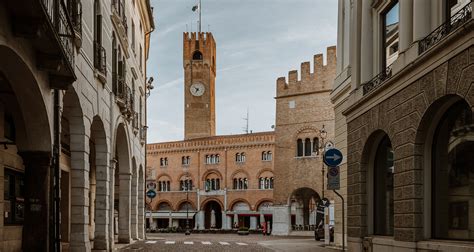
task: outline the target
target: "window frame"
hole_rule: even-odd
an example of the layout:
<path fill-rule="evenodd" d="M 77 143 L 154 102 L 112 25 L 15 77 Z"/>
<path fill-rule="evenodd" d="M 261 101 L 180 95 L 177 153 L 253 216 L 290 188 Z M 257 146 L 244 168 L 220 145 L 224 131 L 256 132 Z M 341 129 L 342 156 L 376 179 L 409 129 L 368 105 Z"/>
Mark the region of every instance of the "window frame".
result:
<path fill-rule="evenodd" d="M 4 184 L 8 175 L 9 179 L 13 177 L 14 182 L 13 187 L 9 181 L 9 193 L 8 198 L 5 196 L 6 191 L 4 187 L 4 217 L 3 222 L 4 220 L 4 226 L 16 226 L 23 225 L 24 221 L 25 210 L 25 176 L 24 172 L 21 172 L 6 166 L 4 168 Z M 23 219 L 19 220 L 16 218 L 17 204 L 22 201 L 23 208 Z M 11 207 L 11 211 L 8 213 L 11 213 L 11 218 L 5 219 L 6 207 L 7 201 L 10 202 Z M 16 189 L 19 189 L 22 195 L 17 196 Z M 17 185 L 19 179 L 21 184 L 22 181 L 24 185 L 20 185 L 20 189 Z M 10 189 L 14 189 L 12 193 Z"/>

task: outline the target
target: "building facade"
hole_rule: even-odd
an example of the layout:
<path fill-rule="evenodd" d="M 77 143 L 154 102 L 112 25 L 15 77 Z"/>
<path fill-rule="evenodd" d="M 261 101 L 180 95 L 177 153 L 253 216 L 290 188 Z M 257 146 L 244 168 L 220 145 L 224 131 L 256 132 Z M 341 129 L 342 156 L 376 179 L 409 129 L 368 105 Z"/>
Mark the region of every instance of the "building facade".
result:
<path fill-rule="evenodd" d="M 310 70 L 310 62 L 301 63 L 301 78 L 298 80 L 298 70 L 289 71 L 288 81 L 283 76 L 277 79 L 275 143 L 275 174 L 273 234 L 278 235 L 288 235 L 291 231 L 302 230 L 313 230 L 322 218 L 316 214 L 317 204 L 324 198 L 334 201 L 333 192 L 326 190 L 325 178 L 327 170 L 323 164 L 322 157 L 325 147 L 334 147 L 334 111 L 330 99 L 330 95 L 336 67 L 336 47 L 328 47 L 326 59 L 327 65 L 323 65 L 323 54 L 314 55 L 313 71 Z"/>
<path fill-rule="evenodd" d="M 147 144 L 148 160 L 147 182 L 156 183 L 157 197 L 147 202 L 152 212 L 147 219 L 149 228 L 153 230 L 174 227 L 185 230 L 188 219 L 188 224 L 191 229 L 230 229 L 244 226 L 255 231 L 264 221 L 271 225 L 272 215 L 270 208 L 273 203 L 273 166 L 274 132 L 263 132 L 250 134 L 208 137 L 182 141 L 152 144 Z"/>
<path fill-rule="evenodd" d="M 158 191 L 158 196 L 146 204 L 151 212 L 147 224 L 150 229 L 174 227 L 186 228 L 186 219 L 191 229 L 231 229 L 238 226 L 244 226 L 254 230 L 264 222 L 271 223 L 271 213 L 269 208 L 273 203 L 273 170 L 274 132 L 268 132 L 223 136 L 215 136 L 215 88 L 216 66 L 216 43 L 211 33 L 183 33 L 183 53 L 185 112 L 185 141 L 147 144 L 147 184 Z"/>
<path fill-rule="evenodd" d="M 150 2 L 145 0 L 127 1 L 112 1 L 46 0 L 32 1 L 1 2 L 0 7 L 0 98 L 0 124 L 1 144 L 5 147 L 0 150 L 0 175 L 4 181 L 0 189 L 4 197 L 0 204 L 4 217 L 0 224 L 0 251 L 49 251 L 54 245 L 70 251 L 113 250 L 115 242 L 129 243 L 133 239 L 144 238 L 144 197 L 141 189 L 145 183 L 145 134 L 146 126 L 145 109 L 147 88 L 146 83 L 146 61 L 149 49 L 149 35 L 154 27 Z M 56 242 L 60 235 L 61 245 Z"/>
<path fill-rule="evenodd" d="M 474 247 L 472 214 L 474 195 L 472 191 L 472 155 L 474 151 L 473 130 L 474 78 L 473 73 L 474 37 L 473 2 L 468 0 L 426 1 L 349 1 L 339 0 L 338 44 L 342 45 L 342 57 L 338 58 L 337 78 L 334 84 L 335 94 L 343 94 L 338 107 L 347 122 L 347 216 L 349 249 L 353 251 L 411 251 L 426 250 L 449 251 L 472 251 Z M 397 41 L 392 39 L 394 32 L 398 33 Z"/>

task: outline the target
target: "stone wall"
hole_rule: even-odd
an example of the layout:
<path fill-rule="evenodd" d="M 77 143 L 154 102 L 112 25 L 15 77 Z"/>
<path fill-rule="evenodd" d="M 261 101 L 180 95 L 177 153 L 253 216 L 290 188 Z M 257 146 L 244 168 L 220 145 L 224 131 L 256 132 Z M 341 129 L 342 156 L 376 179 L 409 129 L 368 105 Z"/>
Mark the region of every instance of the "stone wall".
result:
<path fill-rule="evenodd" d="M 423 124 L 429 121 L 431 114 L 429 109 L 444 99 L 451 97 L 465 100 L 473 107 L 474 103 L 474 47 L 471 46 L 438 66 L 433 70 L 428 72 L 395 94 L 386 98 L 366 112 L 351 119 L 348 123 L 348 211 L 348 232 L 350 237 L 364 237 L 369 235 L 368 218 L 368 201 L 369 201 L 367 180 L 369 169 L 370 155 L 378 135 L 383 132 L 387 134 L 391 141 L 394 152 L 394 215 L 394 239 L 398 241 L 418 241 L 424 239 L 423 228 L 424 219 L 423 202 L 424 185 L 423 180 L 423 154 L 420 147 L 425 143 L 420 137 L 425 129 Z"/>

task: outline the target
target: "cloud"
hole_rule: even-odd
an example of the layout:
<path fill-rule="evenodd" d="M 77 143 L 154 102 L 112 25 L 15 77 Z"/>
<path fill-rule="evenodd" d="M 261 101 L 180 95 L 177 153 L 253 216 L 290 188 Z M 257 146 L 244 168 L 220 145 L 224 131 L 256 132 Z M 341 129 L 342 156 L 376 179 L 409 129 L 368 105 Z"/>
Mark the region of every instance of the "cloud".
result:
<path fill-rule="evenodd" d="M 216 109 L 216 125 L 218 134 L 242 133 L 242 127 L 246 124 L 242 119 L 249 107 L 251 120 L 249 124 L 254 131 L 271 130 L 270 126 L 275 123 L 275 89 L 276 77 L 287 76 L 289 70 L 299 69 L 301 62 L 312 61 L 314 53 L 326 53 L 326 47 L 336 45 L 337 23 L 337 1 L 331 0 L 218 0 L 205 0 L 202 5 L 203 30 L 207 32 L 209 24 L 217 45 Z M 152 47 L 148 64 L 148 75 L 155 77 L 157 90 L 151 94 L 148 105 L 149 142 L 155 142 L 175 140 L 182 140 L 184 136 L 184 85 L 182 61 L 182 32 L 186 31 L 186 23 L 189 30 L 196 31 L 197 14 L 190 10 L 196 0 L 152 0 L 157 27 L 151 38 Z"/>

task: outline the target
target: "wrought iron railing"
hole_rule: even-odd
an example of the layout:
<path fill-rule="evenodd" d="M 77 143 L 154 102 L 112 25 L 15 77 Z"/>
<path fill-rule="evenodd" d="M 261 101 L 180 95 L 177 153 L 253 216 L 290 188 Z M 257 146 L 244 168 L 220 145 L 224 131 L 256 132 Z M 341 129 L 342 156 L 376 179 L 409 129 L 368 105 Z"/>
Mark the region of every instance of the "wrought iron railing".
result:
<path fill-rule="evenodd" d="M 69 3 L 68 7 L 69 13 L 71 17 L 72 24 L 75 31 L 78 36 L 82 36 L 82 5 L 80 1 L 78 0 L 71 0 Z"/>
<path fill-rule="evenodd" d="M 138 130 L 139 128 L 139 116 L 138 112 L 134 112 L 133 115 L 132 125 L 134 129 Z"/>
<path fill-rule="evenodd" d="M 385 80 L 389 79 L 392 75 L 392 65 L 389 66 L 384 69 L 384 70 L 369 81 L 363 84 L 362 83 L 363 91 L 363 95 L 365 95 L 373 90 L 377 89 Z"/>
<path fill-rule="evenodd" d="M 94 41 L 94 67 L 101 72 L 101 73 L 105 75 L 107 74 L 106 63 L 106 51 L 104 47 L 99 43 L 96 41 Z"/>
<path fill-rule="evenodd" d="M 147 136 L 147 132 L 148 126 L 142 126 L 140 129 L 140 139 L 142 144 L 144 144 L 146 140 Z"/>
<path fill-rule="evenodd" d="M 61 45 L 61 50 L 69 64 L 72 70 L 74 69 L 74 45 L 73 41 L 74 35 L 73 25 L 68 10 L 67 6 L 63 0 L 41 0 L 40 2 L 50 21 L 55 32 L 59 38 L 59 41 Z"/>
<path fill-rule="evenodd" d="M 448 20 L 430 33 L 429 35 L 422 39 L 419 43 L 419 54 L 421 54 L 436 44 L 449 34 L 454 30 L 462 25 L 472 18 L 472 1 L 471 1 L 456 13 Z"/>
<path fill-rule="evenodd" d="M 113 10 L 117 16 L 119 16 L 121 19 L 126 32 L 127 32 L 128 28 L 126 15 L 125 14 L 124 2 L 123 2 L 120 0 L 113 0 L 112 3 Z"/>

